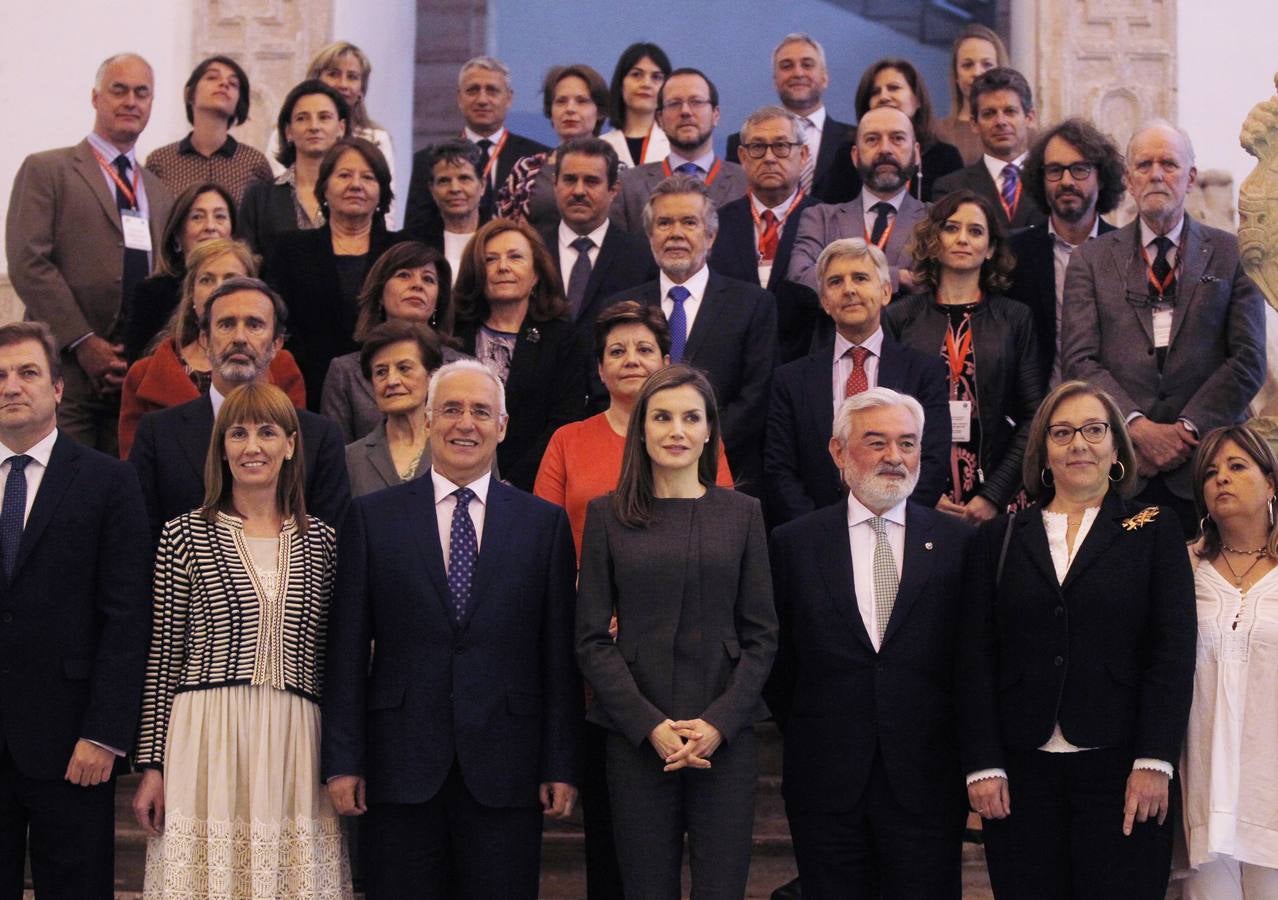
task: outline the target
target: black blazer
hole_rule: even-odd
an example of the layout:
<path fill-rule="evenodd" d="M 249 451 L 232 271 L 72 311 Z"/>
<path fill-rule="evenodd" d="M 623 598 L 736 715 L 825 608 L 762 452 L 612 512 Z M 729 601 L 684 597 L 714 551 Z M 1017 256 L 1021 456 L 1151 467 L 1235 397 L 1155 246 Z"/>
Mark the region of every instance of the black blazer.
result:
<path fill-rule="evenodd" d="M 768 411 L 764 461 L 769 517 L 774 524 L 781 524 L 846 497 L 846 488 L 828 450 L 833 427 L 833 342 L 813 353 L 776 369 Z M 950 459 L 951 429 L 946 368 L 940 358 L 900 344 L 885 332 L 877 384 L 914 397 L 923 405 L 925 416 L 918 484 L 911 499 L 925 506 L 934 507 L 947 483 Z"/>
<path fill-rule="evenodd" d="M 214 423 L 211 400 L 207 394 L 180 405 L 146 414 L 140 420 L 129 460 L 137 470 L 151 527 L 152 547 L 157 545 L 164 522 L 204 504 L 204 470 Z M 299 410 L 306 481 L 304 494 L 308 513 L 336 528 L 351 498 L 341 431 L 334 422 L 317 414 Z"/>
<path fill-rule="evenodd" d="M 784 734 L 783 793 L 788 809 L 810 813 L 842 813 L 852 810 L 865 790 L 875 754 L 880 753 L 895 799 L 915 815 L 952 815 L 965 804 L 959 761 L 954 678 L 963 599 L 963 564 L 972 532 L 958 520 L 912 502 L 907 504 L 904 556 L 898 593 L 880 649 L 876 654 L 856 604 L 846 502 L 838 502 L 777 528 L 772 534 L 772 573 L 781 631 L 777 657 L 765 696 Z"/>
<path fill-rule="evenodd" d="M 240 204 L 237 233 L 262 257 L 270 256 L 280 235 L 298 230 L 296 213 L 293 200 L 293 189 L 291 185 L 268 182 L 255 182 L 247 190 Z"/>
<path fill-rule="evenodd" d="M 137 284 L 131 296 L 127 298 L 121 310 L 121 317 L 124 323 L 122 341 L 125 346 L 125 358 L 132 362 L 144 356 L 146 348 L 159 332 L 168 322 L 180 301 L 182 278 L 169 275 L 153 274 Z"/>
<path fill-rule="evenodd" d="M 134 744 L 150 630 L 153 550 L 146 531 L 145 507 L 136 476 L 127 464 L 79 444 L 59 432 L 25 526 L 11 579 L 0 574 L 0 748 L 24 777 L 50 782 L 62 779 L 76 742 L 83 737 L 128 752 Z"/>
<path fill-rule="evenodd" d="M 283 297 L 289 311 L 286 346 L 294 356 L 304 376 L 309 409 L 318 413 L 329 363 L 335 358 L 360 349 L 353 337 L 357 315 L 356 298 L 344 296 L 332 247 L 332 232 L 327 224 L 318 229 L 290 232 L 279 236 L 265 272 L 266 279 Z M 364 270 L 365 275 L 384 252 L 404 237 L 401 233 L 388 231 L 374 224 Z"/>
<path fill-rule="evenodd" d="M 1038 356 L 1043 375 L 1043 384 L 1048 383 L 1057 352 L 1056 296 L 1053 239 L 1046 222 L 1032 226 L 1011 236 L 1009 243 L 1016 258 L 1016 264 L 1007 296 L 1026 304 L 1032 312 L 1038 343 Z M 1098 236 L 1114 230 L 1114 226 L 1101 218 L 1098 227 Z"/>
<path fill-rule="evenodd" d="M 704 371 L 716 394 L 726 455 L 738 488 L 756 496 L 762 496 L 762 452 L 770 385 L 776 358 L 776 304 L 770 294 L 754 284 L 727 278 L 711 269 L 705 294 L 688 337 L 683 362 Z M 660 305 L 660 280 L 650 282 L 613 299 L 637 299 L 649 305 Z"/>
<path fill-rule="evenodd" d="M 1006 750 L 1031 750 L 1047 742 L 1058 722 L 1066 739 L 1078 746 L 1128 749 L 1134 758 L 1154 758 L 1177 765 L 1191 703 L 1196 641 L 1196 610 L 1193 578 L 1177 517 L 1164 507 L 1153 520 L 1134 528 L 1130 520 L 1143 506 L 1123 500 L 1111 489 L 1061 585 L 1057 581 L 1041 513 L 1037 504 L 1009 519 L 1000 517 L 982 525 L 968 562 L 968 588 L 960 664 L 960 716 L 964 773 L 1003 766 Z M 1012 529 L 1000 582 L 995 583 L 998 560 L 1008 526 Z"/>
<path fill-rule="evenodd" d="M 1001 195 L 982 158 L 973 165 L 959 170 L 941 178 L 934 184 L 931 198 L 934 203 L 950 192 L 966 189 L 971 190 L 987 199 L 995 209 L 995 213 L 1005 232 L 1015 232 L 1024 228 L 1045 223 L 1047 216 L 1033 200 L 1022 192 L 1014 217 L 1009 221 L 1001 203 Z"/>
<path fill-rule="evenodd" d="M 811 195 L 821 202 L 840 202 L 827 195 L 834 186 L 831 179 L 831 171 L 836 168 L 846 144 L 848 149 L 855 140 L 856 126 L 833 119 L 827 112 L 814 168 Z M 739 162 L 740 132 L 735 132 L 728 137 L 726 158 L 733 162 Z"/>
<path fill-rule="evenodd" d="M 940 197 L 936 192 L 936 181 L 963 168 L 962 155 L 956 147 L 946 142 L 936 141 L 921 155 L 921 184 L 918 175 L 910 182 L 909 194 L 922 202 L 929 203 Z M 830 176 L 827 203 L 846 203 L 861 193 L 863 186 L 859 173 L 851 160 L 851 153 L 855 143 L 855 134 L 852 139 L 840 148 L 836 156 L 837 162 Z"/>
<path fill-rule="evenodd" d="M 802 285 L 786 280 L 803 209 L 819 204 L 816 198 L 806 194 L 788 216 L 780 235 L 777 251 L 766 289 L 776 298 L 780 362 L 787 362 L 809 352 L 819 312 L 819 302 L 814 293 Z M 730 202 L 719 208 L 719 230 L 707 261 L 712 270 L 727 277 L 754 284 L 758 283 L 758 250 L 750 197 L 746 196 Z"/>
<path fill-rule="evenodd" d="M 429 188 L 432 173 L 426 170 L 426 161 L 430 147 L 415 152 L 413 158 L 409 189 L 405 205 L 403 229 L 405 235 L 424 242 L 431 233 L 442 231 L 442 220 Z M 500 186 L 506 182 L 511 170 L 519 159 L 548 151 L 548 147 L 530 139 L 508 131 L 506 142 L 497 158 L 496 169 L 496 185 Z M 490 205 L 482 202 L 480 208 L 482 220 L 486 221 L 493 214 Z M 487 188 L 484 196 L 489 197 L 494 192 Z"/>
<path fill-rule="evenodd" d="M 497 456 L 502 477 L 522 490 L 531 492 L 542 457 L 554 431 L 563 425 L 585 417 L 587 391 L 583 350 L 572 324 L 562 319 L 540 322 L 525 318 L 518 335 L 505 390 L 506 404 L 509 416 L 505 439 L 498 445 Z M 478 326 L 470 322 L 458 323 L 455 336 L 460 340 L 462 353 L 474 356 Z"/>
<path fill-rule="evenodd" d="M 325 778 L 345 774 L 366 777 L 368 800 L 381 803 L 422 803 L 436 795 L 452 767 L 459 764 L 467 789 L 484 806 L 537 808 L 540 782 L 578 783 L 577 745 L 582 717 L 582 689 L 573 654 L 575 552 L 568 520 L 560 508 L 494 480 L 490 484 L 472 595 L 465 620 L 456 624 L 440 541 L 432 478 L 424 477 L 355 499 L 339 535 L 337 580 L 329 620 L 322 736 L 322 767 Z"/>

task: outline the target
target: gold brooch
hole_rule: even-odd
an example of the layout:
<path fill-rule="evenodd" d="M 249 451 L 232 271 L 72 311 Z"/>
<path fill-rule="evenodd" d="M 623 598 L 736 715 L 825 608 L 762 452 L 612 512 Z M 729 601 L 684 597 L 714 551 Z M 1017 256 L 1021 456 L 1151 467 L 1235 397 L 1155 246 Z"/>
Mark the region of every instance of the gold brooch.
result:
<path fill-rule="evenodd" d="M 1125 530 L 1130 531 L 1134 531 L 1155 520 L 1159 512 L 1158 506 L 1149 506 L 1132 516 L 1122 521 L 1122 525 Z"/>

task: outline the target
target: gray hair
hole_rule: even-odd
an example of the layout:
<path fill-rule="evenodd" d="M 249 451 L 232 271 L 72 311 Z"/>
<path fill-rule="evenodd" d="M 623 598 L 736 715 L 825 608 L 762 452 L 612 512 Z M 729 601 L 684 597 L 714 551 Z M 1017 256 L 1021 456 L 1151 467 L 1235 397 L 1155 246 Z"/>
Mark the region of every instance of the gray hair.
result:
<path fill-rule="evenodd" d="M 472 358 L 462 358 L 446 364 L 435 370 L 429 381 L 427 399 L 427 409 L 428 423 L 432 414 L 439 385 L 449 376 L 461 372 L 478 372 L 488 377 L 495 386 L 498 398 L 499 415 L 503 418 L 507 417 L 506 399 L 504 384 L 493 371 L 481 362 Z"/>
<path fill-rule="evenodd" d="M 828 268 L 834 261 L 843 258 L 870 258 L 882 283 L 890 283 L 890 267 L 885 255 L 877 245 L 871 244 L 860 238 L 843 238 L 834 240 L 824 248 L 818 257 L 816 264 L 819 288 L 824 279 Z"/>
<path fill-rule="evenodd" d="M 1179 135 L 1183 143 L 1188 158 L 1187 165 L 1193 168 L 1196 159 L 1192 141 L 1186 130 L 1164 118 L 1154 118 L 1144 122 L 1134 131 L 1129 139 L 1126 149 L 1126 161 L 1129 166 L 1132 154 L 1132 147 L 1137 138 L 1150 130 L 1159 129 L 1167 129 Z"/>
<path fill-rule="evenodd" d="M 764 122 L 779 119 L 787 121 L 791 128 L 792 135 L 796 141 L 803 142 L 805 138 L 805 127 L 797 115 L 779 106 L 769 105 L 757 109 L 750 113 L 740 128 L 740 139 L 743 144 L 747 141 L 746 132 L 752 128 Z"/>
<path fill-rule="evenodd" d="M 717 209 L 711 200 L 707 186 L 698 178 L 683 174 L 675 174 L 657 183 L 642 209 L 642 223 L 645 234 L 651 235 L 653 226 L 653 205 L 656 197 L 687 194 L 698 194 L 703 200 L 703 220 L 708 237 L 717 235 L 719 223 Z"/>
<path fill-rule="evenodd" d="M 832 435 L 845 445 L 850 437 L 853 419 L 857 412 L 868 409 L 892 407 L 902 407 L 909 411 L 915 422 L 919 438 L 923 433 L 925 416 L 922 405 L 913 396 L 901 393 L 885 387 L 874 387 L 851 396 L 844 400 L 837 412 L 833 422 Z"/>
<path fill-rule="evenodd" d="M 152 82 L 154 82 L 154 71 L 150 63 L 138 53 L 127 51 L 112 55 L 103 61 L 97 69 L 94 79 L 94 86 L 99 91 L 104 91 L 106 87 L 104 83 L 108 69 L 120 62 L 130 59 L 138 60 L 145 65 L 151 74 Z"/>
<path fill-rule="evenodd" d="M 818 41 L 807 33 L 793 32 L 782 38 L 773 50 L 772 57 L 774 65 L 779 52 L 790 43 L 803 43 L 813 48 L 822 67 L 827 69 L 826 59 L 823 47 Z"/>
<path fill-rule="evenodd" d="M 508 67 L 502 62 L 494 57 L 483 55 L 470 58 L 460 68 L 458 78 L 458 86 L 460 90 L 467 74 L 473 70 L 480 69 L 500 74 L 504 79 L 507 91 L 511 91 L 511 73 Z"/>

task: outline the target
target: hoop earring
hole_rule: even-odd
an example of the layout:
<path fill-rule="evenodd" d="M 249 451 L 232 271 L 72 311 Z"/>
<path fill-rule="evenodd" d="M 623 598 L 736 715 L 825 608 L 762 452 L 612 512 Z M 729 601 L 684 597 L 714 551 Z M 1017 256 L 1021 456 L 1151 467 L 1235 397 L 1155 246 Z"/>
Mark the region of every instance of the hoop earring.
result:
<path fill-rule="evenodd" d="M 1040 480 L 1044 487 L 1049 488 L 1049 489 L 1054 487 L 1054 476 L 1049 480 L 1048 476 L 1052 474 L 1050 470 L 1045 466 L 1041 471 L 1040 476 Z"/>
<path fill-rule="evenodd" d="M 1276 519 L 1275 510 L 1275 496 L 1271 496 L 1267 502 L 1268 514 L 1268 524 L 1271 532 L 1274 528 Z"/>
<path fill-rule="evenodd" d="M 1207 525 L 1212 522 L 1210 515 L 1208 514 L 1202 517 L 1199 522 L 1199 535 L 1206 535 Z"/>
<path fill-rule="evenodd" d="M 1126 473 L 1125 466 L 1121 460 L 1116 460 L 1114 464 L 1110 466 L 1109 479 L 1112 482 L 1121 482 L 1125 477 Z M 1117 465 L 1120 470 L 1119 477 L 1115 478 L 1112 471 L 1113 469 L 1113 465 Z"/>

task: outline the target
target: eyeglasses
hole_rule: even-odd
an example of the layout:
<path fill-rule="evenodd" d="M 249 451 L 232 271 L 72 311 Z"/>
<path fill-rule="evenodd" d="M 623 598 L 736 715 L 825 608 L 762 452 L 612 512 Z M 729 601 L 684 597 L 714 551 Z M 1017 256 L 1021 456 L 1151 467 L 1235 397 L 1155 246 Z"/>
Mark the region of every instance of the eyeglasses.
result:
<path fill-rule="evenodd" d="M 494 420 L 497 416 L 491 409 L 481 406 L 467 406 L 449 403 L 441 407 L 433 409 L 432 413 L 439 418 L 451 422 L 460 421 L 466 413 L 470 412 L 471 420 L 482 425 Z"/>
<path fill-rule="evenodd" d="M 1080 162 L 1066 166 L 1057 164 L 1048 164 L 1043 166 L 1043 175 L 1046 181 L 1055 182 L 1062 180 L 1064 172 L 1068 170 L 1074 181 L 1083 181 L 1092 175 L 1096 167 L 1092 163 Z"/>
<path fill-rule="evenodd" d="M 803 146 L 802 142 L 789 142 L 780 141 L 771 143 L 756 142 L 740 145 L 751 159 L 763 159 L 766 153 L 770 149 L 775 157 L 780 159 L 789 158 L 794 148 Z"/>
<path fill-rule="evenodd" d="M 686 99 L 676 99 L 664 100 L 661 107 L 663 110 L 670 109 L 677 111 L 681 111 L 685 107 L 694 112 L 698 112 L 711 105 L 711 101 L 706 98 L 699 98 L 695 97 Z"/>
<path fill-rule="evenodd" d="M 1065 445 L 1071 443 L 1076 433 L 1081 433 L 1087 442 L 1093 444 L 1098 444 L 1104 439 L 1110 428 L 1109 423 L 1099 422 L 1091 422 L 1079 427 L 1075 427 L 1062 424 L 1050 425 L 1047 430 L 1047 435 L 1052 442 L 1058 445 Z"/>

